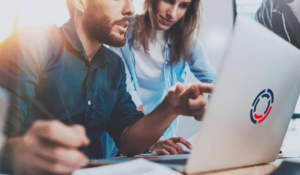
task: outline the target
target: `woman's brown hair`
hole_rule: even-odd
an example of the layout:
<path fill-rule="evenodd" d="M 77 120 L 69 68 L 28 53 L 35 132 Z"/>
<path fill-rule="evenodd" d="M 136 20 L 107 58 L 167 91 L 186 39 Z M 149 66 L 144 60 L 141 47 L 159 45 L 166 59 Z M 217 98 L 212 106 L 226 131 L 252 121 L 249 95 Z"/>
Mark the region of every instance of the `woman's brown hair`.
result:
<path fill-rule="evenodd" d="M 171 38 L 172 46 L 170 63 L 178 63 L 181 55 L 183 57 L 184 61 L 188 61 L 190 52 L 192 49 L 192 45 L 194 45 L 194 36 L 198 37 L 200 29 L 200 20 L 201 0 L 192 0 L 187 10 L 185 15 L 167 31 L 167 35 Z M 148 55 L 149 48 L 149 41 L 154 40 L 156 35 L 156 31 L 154 27 L 155 23 L 155 12 L 156 4 L 158 0 L 144 0 L 144 12 L 142 15 L 138 15 L 135 19 L 135 24 L 133 32 L 133 36 L 132 45 L 134 40 L 141 44 Z"/>

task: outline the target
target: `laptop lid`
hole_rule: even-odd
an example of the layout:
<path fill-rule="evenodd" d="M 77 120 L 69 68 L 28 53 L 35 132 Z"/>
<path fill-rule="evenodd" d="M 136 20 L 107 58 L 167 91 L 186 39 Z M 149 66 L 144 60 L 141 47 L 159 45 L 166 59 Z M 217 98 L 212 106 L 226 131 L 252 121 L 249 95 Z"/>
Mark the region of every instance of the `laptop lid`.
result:
<path fill-rule="evenodd" d="M 300 51 L 258 23 L 246 17 L 239 16 L 236 21 L 234 32 L 230 45 L 225 56 L 212 98 L 207 112 L 204 117 L 203 123 L 199 131 L 196 142 L 190 156 L 185 169 L 187 173 L 192 173 L 231 168 L 264 163 L 275 160 L 277 156 L 285 135 L 288 125 L 293 113 L 300 90 Z"/>

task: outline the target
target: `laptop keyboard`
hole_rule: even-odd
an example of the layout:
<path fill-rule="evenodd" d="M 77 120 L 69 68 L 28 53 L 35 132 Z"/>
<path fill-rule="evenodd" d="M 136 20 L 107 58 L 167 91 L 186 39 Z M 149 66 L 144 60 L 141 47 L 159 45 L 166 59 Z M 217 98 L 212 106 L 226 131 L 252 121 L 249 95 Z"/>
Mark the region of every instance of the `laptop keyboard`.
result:
<path fill-rule="evenodd" d="M 153 162 L 168 164 L 176 164 L 185 165 L 187 163 L 187 159 L 177 159 L 173 160 L 156 160 Z"/>

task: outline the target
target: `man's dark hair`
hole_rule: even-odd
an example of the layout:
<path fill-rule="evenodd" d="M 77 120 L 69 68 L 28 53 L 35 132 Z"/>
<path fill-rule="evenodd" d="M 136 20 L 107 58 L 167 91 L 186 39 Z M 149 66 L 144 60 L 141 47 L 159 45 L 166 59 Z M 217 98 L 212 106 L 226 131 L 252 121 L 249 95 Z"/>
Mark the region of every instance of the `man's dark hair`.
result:
<path fill-rule="evenodd" d="M 67 7 L 69 11 L 70 17 L 73 18 L 74 16 L 74 11 L 75 9 L 72 3 L 72 0 L 66 0 Z"/>

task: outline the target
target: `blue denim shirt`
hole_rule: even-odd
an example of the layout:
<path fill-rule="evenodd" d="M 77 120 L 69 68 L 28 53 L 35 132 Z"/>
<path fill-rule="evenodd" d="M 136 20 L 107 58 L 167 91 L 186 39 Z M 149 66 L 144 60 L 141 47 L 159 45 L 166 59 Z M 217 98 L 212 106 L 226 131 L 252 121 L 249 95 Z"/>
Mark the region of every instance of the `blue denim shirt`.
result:
<path fill-rule="evenodd" d="M 53 26 L 45 28 L 29 28 L 14 32 L 13 34 L 0 45 L 0 82 L 9 89 L 22 96 L 24 93 L 35 99 L 51 113 L 56 119 L 61 121 L 68 125 L 75 124 L 83 125 L 86 129 L 87 135 L 91 142 L 87 148 L 85 153 L 91 158 L 103 158 L 101 141 L 99 139 L 103 132 L 107 131 L 117 144 L 119 144 L 121 134 L 123 130 L 134 123 L 144 115 L 137 111 L 135 105 L 126 89 L 126 79 L 124 63 L 116 54 L 104 46 L 100 48 L 90 63 L 72 22 L 68 22 L 60 28 Z M 36 120 L 47 119 L 27 101 L 11 94 L 11 98 L 7 120 L 6 133 L 9 136 L 16 136 L 24 134 Z"/>
<path fill-rule="evenodd" d="M 185 83 L 186 77 L 186 65 L 188 64 L 191 71 L 194 75 L 200 82 L 207 83 L 212 83 L 216 78 L 216 73 L 210 62 L 201 42 L 197 42 L 196 46 L 194 48 L 190 53 L 189 58 L 189 62 L 184 62 L 184 59 L 181 57 L 180 61 L 176 64 L 169 63 L 171 56 L 172 43 L 171 38 L 168 38 L 165 46 L 163 55 L 165 60 L 164 67 L 164 77 L 165 91 L 168 92 L 169 88 L 179 83 Z M 110 48 L 114 51 L 122 58 L 125 64 L 127 78 L 126 79 L 127 86 L 127 90 L 131 95 L 137 107 L 138 106 L 142 105 L 141 96 L 139 89 L 138 77 L 136 72 L 135 57 L 131 43 L 132 41 L 132 32 L 133 28 L 131 24 L 131 26 L 127 36 L 127 45 L 122 48 Z M 177 130 L 178 122 L 177 118 L 170 126 L 162 136 L 167 139 L 175 136 Z M 153 86 L 150 83 L 149 86 Z"/>
<path fill-rule="evenodd" d="M 185 62 L 181 56 L 180 62 L 176 64 L 169 63 L 171 57 L 171 53 L 172 43 L 169 37 L 165 46 L 163 55 L 165 60 L 164 69 L 165 88 L 166 94 L 170 87 L 174 86 L 178 83 L 185 83 L 186 77 L 186 66 L 189 65 L 190 70 L 199 81 L 205 83 L 211 83 L 215 81 L 217 76 L 215 71 L 210 62 L 201 42 L 197 42 L 196 46 L 194 48 L 190 53 L 189 62 Z M 136 72 L 135 57 L 131 43 L 132 41 L 132 37 L 133 23 L 128 31 L 127 38 L 127 43 L 125 47 L 121 48 L 116 48 L 112 47 L 110 48 L 122 58 L 125 64 L 127 79 L 126 77 L 127 90 L 131 95 L 137 107 L 138 106 L 142 105 L 141 96 L 139 89 L 138 77 Z M 162 136 L 165 140 L 173 137 L 176 135 L 178 124 L 178 119 L 176 119 L 167 129 Z M 111 142 L 110 150 L 106 150 L 108 157 L 111 157 L 110 153 L 115 154 L 116 151 L 112 151 L 114 146 Z M 105 144 L 109 144 L 109 138 L 104 138 L 103 136 L 102 140 L 106 140 Z M 154 85 L 149 84 L 150 87 Z"/>

